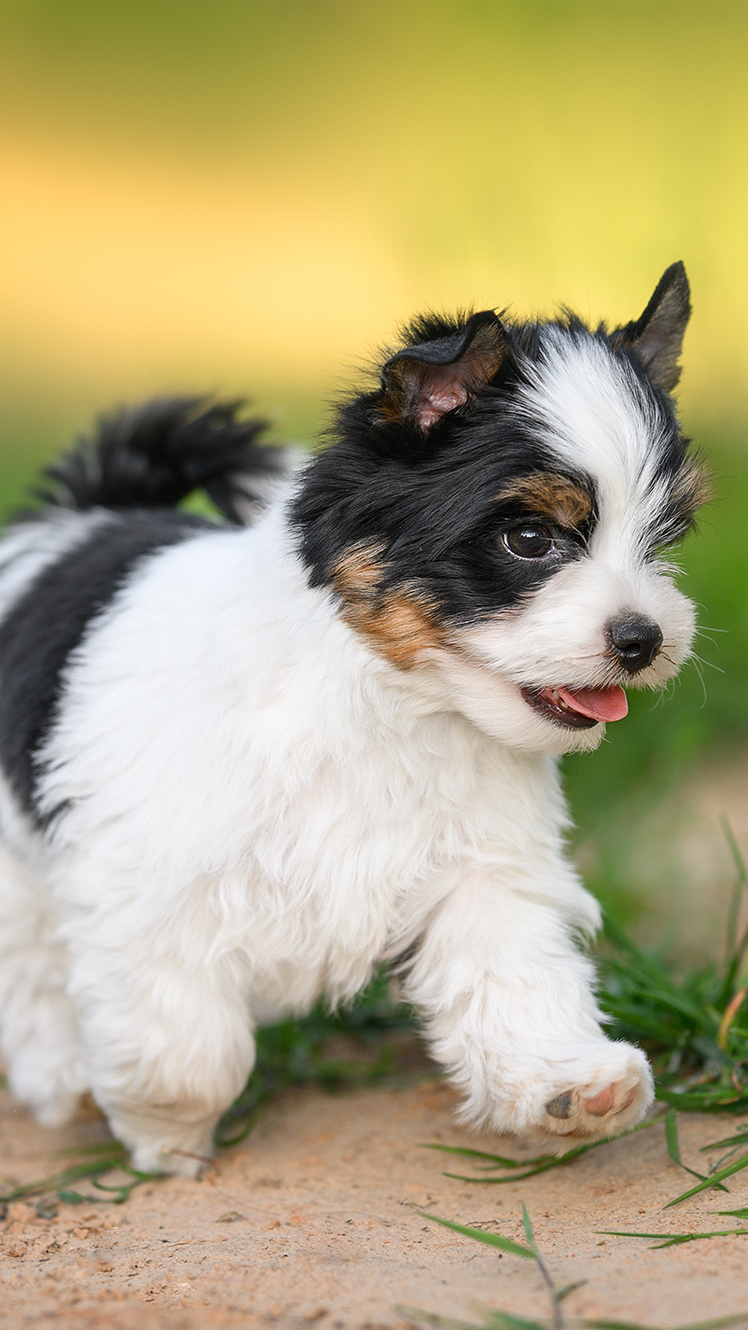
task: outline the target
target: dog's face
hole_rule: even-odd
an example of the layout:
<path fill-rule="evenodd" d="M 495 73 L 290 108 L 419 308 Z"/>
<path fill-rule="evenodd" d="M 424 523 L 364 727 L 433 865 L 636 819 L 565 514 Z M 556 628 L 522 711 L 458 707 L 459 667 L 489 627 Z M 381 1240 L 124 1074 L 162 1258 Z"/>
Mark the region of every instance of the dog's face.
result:
<path fill-rule="evenodd" d="M 690 304 L 686 273 L 679 263 L 667 271 L 640 319 L 620 329 L 590 331 L 572 316 L 554 323 L 512 324 L 489 311 L 453 321 L 426 318 L 411 325 L 404 345 L 382 368 L 381 388 L 353 400 L 340 411 L 336 441 L 307 472 L 293 510 L 312 583 L 333 588 L 343 617 L 372 647 L 402 670 L 436 667 L 461 710 L 485 731 L 520 748 L 558 752 L 596 747 L 607 721 L 626 715 L 625 686 L 661 687 L 688 656 L 694 628 L 693 608 L 669 577 L 661 554 L 687 531 L 705 491 L 702 465 L 687 453 L 671 401 Z"/>

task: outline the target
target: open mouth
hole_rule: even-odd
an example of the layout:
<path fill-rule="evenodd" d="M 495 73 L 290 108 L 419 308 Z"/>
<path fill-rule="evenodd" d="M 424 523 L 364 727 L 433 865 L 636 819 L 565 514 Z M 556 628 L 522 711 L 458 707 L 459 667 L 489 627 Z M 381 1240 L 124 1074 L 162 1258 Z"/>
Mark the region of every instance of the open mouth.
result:
<path fill-rule="evenodd" d="M 561 686 L 538 689 L 523 687 L 521 691 L 523 698 L 532 709 L 557 724 L 574 729 L 590 728 L 599 723 L 618 720 L 626 716 L 628 709 L 626 694 L 620 685 L 606 688 L 585 688 L 572 690 Z"/>

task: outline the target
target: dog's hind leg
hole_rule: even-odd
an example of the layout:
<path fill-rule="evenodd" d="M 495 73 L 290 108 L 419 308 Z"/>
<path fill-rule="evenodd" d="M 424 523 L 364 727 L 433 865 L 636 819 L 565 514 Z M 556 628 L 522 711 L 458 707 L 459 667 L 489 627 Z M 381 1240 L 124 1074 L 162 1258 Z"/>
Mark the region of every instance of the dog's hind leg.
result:
<path fill-rule="evenodd" d="M 142 1171 L 196 1176 L 213 1153 L 213 1133 L 219 1118 L 243 1089 L 255 1059 L 246 965 L 239 952 L 211 958 L 209 930 L 183 929 L 174 936 L 127 927 L 125 920 L 108 920 L 107 938 L 77 937 L 71 942 L 74 956 L 71 986 L 83 1036 L 92 1094 L 106 1114 L 114 1134 L 130 1149 L 133 1166 Z"/>
<path fill-rule="evenodd" d="M 74 1011 L 67 990 L 70 956 L 57 935 L 57 911 L 49 893 L 4 845 L 0 844 L 0 1046 L 7 1068 L 10 1088 L 16 1097 L 30 1108 L 40 1123 L 49 1126 L 63 1125 L 75 1112 L 79 1097 L 88 1085 Z"/>

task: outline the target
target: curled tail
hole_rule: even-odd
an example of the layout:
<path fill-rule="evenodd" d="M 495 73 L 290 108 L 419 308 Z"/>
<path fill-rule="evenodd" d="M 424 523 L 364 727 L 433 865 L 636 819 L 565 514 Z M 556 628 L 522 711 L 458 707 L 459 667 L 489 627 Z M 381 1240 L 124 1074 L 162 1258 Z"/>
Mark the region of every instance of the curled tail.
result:
<path fill-rule="evenodd" d="M 94 437 L 79 440 L 77 447 L 44 472 L 44 478 L 52 484 L 36 492 L 46 503 L 83 511 L 97 506 L 114 509 L 175 507 L 194 490 L 204 490 L 214 505 L 232 522 L 242 526 L 252 519 L 253 510 L 264 502 L 270 482 L 282 478 L 288 469 L 289 449 L 256 443 L 256 436 L 267 426 L 264 420 L 236 420 L 241 401 L 214 403 L 201 396 L 154 400 L 139 407 L 101 418 Z"/>

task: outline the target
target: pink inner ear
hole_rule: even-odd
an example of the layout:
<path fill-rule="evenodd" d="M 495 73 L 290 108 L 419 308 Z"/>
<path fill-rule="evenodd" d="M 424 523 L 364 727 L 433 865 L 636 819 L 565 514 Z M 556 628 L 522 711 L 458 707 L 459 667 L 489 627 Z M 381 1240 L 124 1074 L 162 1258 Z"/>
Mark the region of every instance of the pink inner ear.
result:
<path fill-rule="evenodd" d="M 492 316 L 491 325 L 478 328 L 467 348 L 457 360 L 446 364 L 433 364 L 419 357 L 426 349 L 426 344 L 401 351 L 384 368 L 383 377 L 384 392 L 380 408 L 383 419 L 390 421 L 414 420 L 424 433 L 445 415 L 466 404 L 473 393 L 488 383 L 499 368 L 504 348 L 502 330 Z"/>
<path fill-rule="evenodd" d="M 422 428 L 427 429 L 444 414 L 464 404 L 468 398 L 468 389 L 462 377 L 465 369 L 458 364 L 441 367 L 431 367 L 421 383 L 414 412 Z"/>

